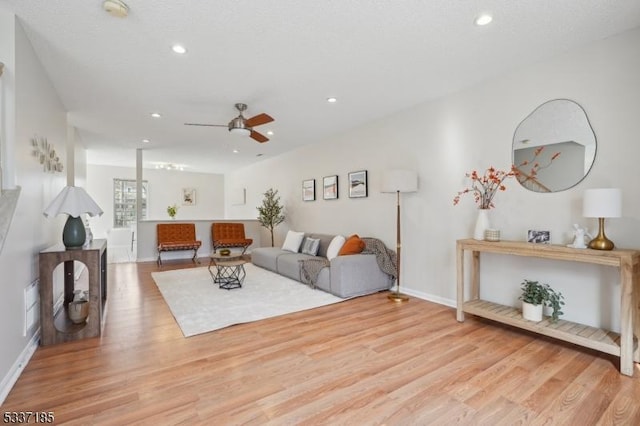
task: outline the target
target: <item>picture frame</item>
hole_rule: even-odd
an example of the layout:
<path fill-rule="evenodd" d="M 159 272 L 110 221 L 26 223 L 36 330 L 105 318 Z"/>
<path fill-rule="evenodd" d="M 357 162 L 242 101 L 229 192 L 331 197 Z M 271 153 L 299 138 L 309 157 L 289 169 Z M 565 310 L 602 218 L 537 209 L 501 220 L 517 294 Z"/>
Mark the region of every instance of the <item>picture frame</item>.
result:
<path fill-rule="evenodd" d="M 302 200 L 305 201 L 315 201 L 316 197 L 315 192 L 315 179 L 306 179 L 308 180 L 303 180 L 302 185 Z"/>
<path fill-rule="evenodd" d="M 183 188 L 182 193 L 182 205 L 185 206 L 191 206 L 196 205 L 196 190 L 193 188 Z"/>
<path fill-rule="evenodd" d="M 531 243 L 544 244 L 550 244 L 550 231 L 544 230 L 528 230 L 527 237 L 527 242 Z"/>
<path fill-rule="evenodd" d="M 348 180 L 349 198 L 364 198 L 368 196 L 368 189 L 367 170 L 361 170 L 348 173 Z"/>
<path fill-rule="evenodd" d="M 323 199 L 328 200 L 338 199 L 338 175 L 328 176 L 323 178 Z"/>

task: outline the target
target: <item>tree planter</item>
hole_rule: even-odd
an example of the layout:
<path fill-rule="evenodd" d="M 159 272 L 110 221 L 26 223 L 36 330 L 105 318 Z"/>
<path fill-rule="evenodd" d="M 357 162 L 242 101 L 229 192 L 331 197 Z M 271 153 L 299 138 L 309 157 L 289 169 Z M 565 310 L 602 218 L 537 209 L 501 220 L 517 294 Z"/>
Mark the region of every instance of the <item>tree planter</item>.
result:
<path fill-rule="evenodd" d="M 532 304 L 522 301 L 522 314 L 524 319 L 529 321 L 538 322 L 542 321 L 543 315 L 543 304 L 537 305 Z"/>

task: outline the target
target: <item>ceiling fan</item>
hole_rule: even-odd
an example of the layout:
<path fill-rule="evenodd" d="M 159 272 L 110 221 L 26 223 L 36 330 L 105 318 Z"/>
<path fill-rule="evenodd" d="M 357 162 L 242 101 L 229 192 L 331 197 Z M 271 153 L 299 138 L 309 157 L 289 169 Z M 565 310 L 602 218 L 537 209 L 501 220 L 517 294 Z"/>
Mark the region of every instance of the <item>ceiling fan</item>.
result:
<path fill-rule="evenodd" d="M 225 127 L 233 134 L 237 134 L 243 136 L 248 136 L 260 143 L 266 142 L 270 139 L 253 129 L 253 127 L 265 124 L 275 120 L 267 114 L 262 113 L 250 118 L 245 118 L 242 113 L 247 109 L 247 105 L 242 103 L 236 103 L 235 108 L 239 111 L 239 115 L 230 121 L 227 125 L 217 124 L 185 123 L 185 125 L 194 126 Z"/>

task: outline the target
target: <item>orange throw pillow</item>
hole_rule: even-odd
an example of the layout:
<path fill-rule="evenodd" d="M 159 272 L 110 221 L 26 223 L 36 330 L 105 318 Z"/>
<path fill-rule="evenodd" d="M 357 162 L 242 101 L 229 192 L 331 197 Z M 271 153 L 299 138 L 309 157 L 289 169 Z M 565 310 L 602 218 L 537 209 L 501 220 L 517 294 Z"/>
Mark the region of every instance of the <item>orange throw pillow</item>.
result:
<path fill-rule="evenodd" d="M 346 255 L 360 254 L 365 248 L 365 244 L 363 240 L 356 234 L 348 237 L 346 241 L 340 250 L 338 256 Z"/>

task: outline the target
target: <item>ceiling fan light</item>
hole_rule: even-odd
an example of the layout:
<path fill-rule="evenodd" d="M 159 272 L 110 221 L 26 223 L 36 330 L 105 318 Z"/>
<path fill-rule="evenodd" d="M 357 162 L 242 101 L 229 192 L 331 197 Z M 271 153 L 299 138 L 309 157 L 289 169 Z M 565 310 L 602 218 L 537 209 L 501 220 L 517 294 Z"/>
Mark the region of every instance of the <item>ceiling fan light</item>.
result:
<path fill-rule="evenodd" d="M 238 136 L 247 137 L 251 134 L 251 130 L 250 130 L 246 128 L 231 128 L 230 131 L 233 134 Z"/>

